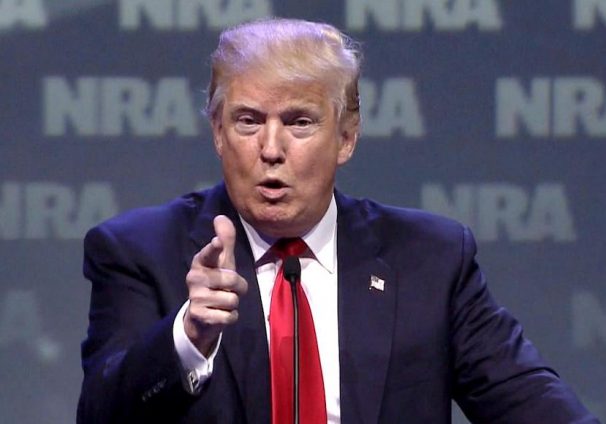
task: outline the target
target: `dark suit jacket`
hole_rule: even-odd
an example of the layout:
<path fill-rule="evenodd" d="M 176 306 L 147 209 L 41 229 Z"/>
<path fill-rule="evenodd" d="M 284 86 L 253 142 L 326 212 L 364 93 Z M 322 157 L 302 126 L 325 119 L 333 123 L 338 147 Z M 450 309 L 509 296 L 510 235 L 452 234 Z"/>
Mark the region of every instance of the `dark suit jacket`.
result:
<path fill-rule="evenodd" d="M 85 240 L 84 274 L 92 283 L 89 335 L 82 346 L 82 359 L 85 376 L 78 411 L 78 423 L 270 423 L 270 391 L 267 341 L 252 255 L 245 233 L 222 184 L 209 191 L 186 196 L 164 206 L 137 210 L 121 215 L 91 230 Z M 475 259 L 475 244 L 468 230 L 457 223 L 419 211 L 386 207 L 367 200 L 355 200 L 336 193 L 338 212 L 338 305 L 341 390 L 340 394 L 342 423 L 450 423 L 451 399 L 455 399 L 473 423 L 597 423 L 552 370 L 543 363 L 534 347 L 523 338 L 521 326 L 502 308 L 494 304 Z M 212 220 L 218 213 L 229 216 L 237 228 L 236 262 L 238 271 L 249 283 L 249 292 L 241 298 L 238 323 L 225 329 L 212 376 L 198 396 L 187 394 L 181 380 L 182 373 L 172 340 L 172 324 L 176 313 L 188 296 L 184 279 L 194 254 L 214 236 Z M 386 280 L 384 291 L 368 289 L 371 274 Z"/>

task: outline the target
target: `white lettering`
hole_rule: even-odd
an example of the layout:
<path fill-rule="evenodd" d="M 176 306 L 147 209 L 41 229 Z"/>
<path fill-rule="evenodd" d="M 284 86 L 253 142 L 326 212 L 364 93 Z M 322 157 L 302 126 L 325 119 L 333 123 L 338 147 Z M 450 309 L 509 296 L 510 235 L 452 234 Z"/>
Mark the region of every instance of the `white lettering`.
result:
<path fill-rule="evenodd" d="M 427 184 L 422 187 L 421 202 L 422 208 L 452 217 L 470 226 L 480 241 L 495 241 L 503 239 L 520 242 L 532 241 L 537 242 L 550 239 L 556 242 L 572 242 L 577 238 L 571 213 L 563 186 L 559 184 L 538 184 L 532 194 L 522 187 L 509 184 L 499 183 L 478 184 L 459 184 L 454 187 L 450 197 L 443 186 L 436 184 Z"/>
<path fill-rule="evenodd" d="M 348 29 L 360 31 L 364 30 L 368 27 L 370 18 L 372 18 L 374 24 L 381 30 L 397 30 L 400 26 L 400 0 L 346 0 L 346 24 Z"/>
<path fill-rule="evenodd" d="M 604 112 L 604 88 L 600 81 L 593 78 L 562 78 L 556 80 L 554 84 L 554 135 L 563 137 L 572 136 L 579 133 L 579 129 L 583 130 L 587 135 L 597 137 L 606 135 L 606 112 Z"/>
<path fill-rule="evenodd" d="M 514 78 L 500 78 L 496 84 L 496 95 L 497 103 L 496 107 L 497 137 L 512 137 L 518 135 L 523 124 L 530 135 L 535 136 L 544 136 L 549 134 L 550 122 L 549 106 L 550 102 L 550 81 L 546 78 L 536 78 L 531 81 L 530 93 L 526 93 L 520 81 Z"/>
<path fill-rule="evenodd" d="M 602 306 L 597 296 L 585 290 L 574 293 L 572 297 L 572 329 L 573 345 L 578 348 L 585 349 L 600 346 L 606 347 L 606 308 Z"/>
<path fill-rule="evenodd" d="M 178 12 L 178 27 L 185 30 L 195 30 L 200 26 L 199 19 L 201 13 L 205 14 L 208 19 L 207 24 L 210 29 L 220 29 L 247 21 L 261 18 L 265 16 L 271 15 L 271 4 L 266 0 L 180 0 Z"/>
<path fill-rule="evenodd" d="M 48 362 L 56 361 L 60 357 L 61 346 L 43 332 L 41 314 L 37 299 L 34 292 L 30 290 L 13 290 L 8 292 L 5 298 L 0 311 L 0 346 L 5 347 L 14 344 L 22 343 L 35 351 L 41 360 Z"/>
<path fill-rule="evenodd" d="M 573 25 L 575 29 L 582 30 L 590 30 L 595 28 L 600 20 L 603 24 L 606 23 L 606 0 L 575 0 L 573 6 Z"/>
<path fill-rule="evenodd" d="M 371 17 L 374 24 L 381 30 L 389 30 L 420 31 L 431 24 L 437 31 L 462 31 L 474 26 L 483 31 L 497 31 L 502 29 L 503 25 L 499 7 L 497 0 L 346 0 L 346 17 L 347 27 L 351 30 L 363 30 L 367 28 Z"/>
<path fill-rule="evenodd" d="M 198 30 L 204 24 L 209 29 L 218 30 L 247 21 L 258 19 L 273 14 L 270 0 L 119 0 L 119 7 L 120 27 L 126 30 L 135 30 L 141 28 L 145 19 L 150 27 L 156 30 L 169 30 L 192 31 Z"/>
<path fill-rule="evenodd" d="M 60 184 L 48 182 L 36 182 L 27 184 L 5 183 L 1 186 L 3 198 L 0 204 L 0 239 L 7 240 L 14 240 L 19 238 L 30 239 L 81 239 L 89 228 L 101 221 L 114 215 L 119 211 L 115 195 L 109 184 L 96 182 L 84 184 L 79 195 L 71 188 Z"/>
<path fill-rule="evenodd" d="M 191 96 L 191 90 L 187 81 L 177 78 L 166 78 L 159 81 L 156 96 L 151 115 L 151 122 L 155 123 L 154 133 L 159 134 L 164 134 L 173 129 L 180 135 L 185 136 L 194 136 L 198 134 L 196 123 L 198 118 L 193 103 Z"/>
<path fill-rule="evenodd" d="M 496 133 L 498 137 L 510 138 L 520 135 L 524 129 L 531 137 L 554 137 L 565 138 L 583 134 L 592 137 L 606 137 L 606 103 L 604 86 L 599 80 L 589 77 L 563 77 L 554 79 L 542 78 L 535 78 L 531 80 L 529 92 L 525 90 L 522 83 L 517 78 L 502 78 L 497 80 L 495 96 L 496 102 Z"/>
<path fill-rule="evenodd" d="M 377 94 L 378 88 L 376 83 L 366 80 L 359 81 L 362 112 L 364 119 L 362 129 L 364 135 L 374 137 L 389 137 L 398 133 L 404 136 L 413 137 L 420 137 L 425 135 L 425 128 L 415 87 L 414 81 L 407 78 L 391 78 L 385 80 L 382 85 L 380 98 Z"/>
<path fill-rule="evenodd" d="M 527 224 L 527 231 L 530 239 L 541 240 L 551 237 L 555 241 L 560 242 L 573 241 L 577 239 L 576 233 L 566 194 L 562 185 L 558 184 L 541 184 L 536 187 L 528 215 Z"/>
<path fill-rule="evenodd" d="M 478 234 L 484 239 L 494 241 L 498 240 L 501 235 L 515 241 L 523 241 L 527 235 L 526 226 L 523 217 L 528 208 L 528 195 L 524 189 L 510 184 L 503 184 L 495 183 L 481 185 L 477 188 L 476 195 L 476 205 L 478 218 L 477 225 Z M 532 239 L 528 233 L 528 239 Z"/>
<path fill-rule="evenodd" d="M 121 28 L 128 30 L 138 29 L 141 25 L 144 17 L 147 19 L 150 26 L 157 30 L 169 30 L 173 28 L 173 5 L 171 1 L 163 0 L 120 0 L 118 3 L 119 19 Z"/>
<path fill-rule="evenodd" d="M 43 80 L 43 94 L 44 130 L 46 135 L 51 136 L 65 135 L 67 131 L 67 124 L 70 123 L 75 133 L 82 136 L 90 136 L 99 132 L 96 120 L 98 115 L 97 86 L 95 78 L 86 77 L 77 79 L 75 90 L 71 90 L 67 81 L 60 77 L 48 77 Z"/>
<path fill-rule="evenodd" d="M 0 0 L 0 29 L 10 29 L 21 26 L 28 29 L 38 29 L 46 27 L 48 23 L 48 18 L 42 0 Z"/>
<path fill-rule="evenodd" d="M 109 136 L 117 136 L 127 132 L 125 127 L 129 126 L 133 134 L 144 135 L 151 135 L 153 132 L 153 122 L 147 119 L 147 107 L 151 102 L 151 90 L 149 85 L 141 79 L 124 77 L 120 78 L 104 79 L 98 87 L 102 87 L 100 91 L 102 108 L 100 125 L 102 134 Z"/>
<path fill-rule="evenodd" d="M 29 342 L 27 341 L 37 339 L 42 335 L 40 313 L 35 295 L 33 291 L 11 290 L 4 299 L 0 321 L 0 345 L 5 346 L 20 341 Z"/>
<path fill-rule="evenodd" d="M 477 221 L 475 203 L 476 190 L 474 186 L 470 184 L 460 184 L 455 186 L 452 191 L 452 195 L 450 198 L 445 190 L 440 184 L 424 184 L 421 190 L 421 208 L 441 214 L 469 225 Z"/>
<path fill-rule="evenodd" d="M 155 85 L 138 78 L 120 77 L 108 78 L 83 77 L 76 79 L 72 89 L 66 79 L 59 77 L 48 77 L 43 80 L 44 131 L 47 136 L 59 136 L 66 135 L 70 129 L 78 136 L 117 136 L 130 133 L 136 136 L 162 136 L 172 131 L 181 136 L 194 136 L 198 134 L 196 113 L 188 80 L 181 78 L 163 78 Z"/>
<path fill-rule="evenodd" d="M 0 239 L 9 240 L 16 240 L 20 235 L 19 227 L 20 228 L 21 211 L 20 188 L 18 183 L 7 182 L 2 185 L 2 188 L 0 202 Z"/>
<path fill-rule="evenodd" d="M 97 182 L 92 182 L 84 185 L 80 194 L 80 200 L 77 205 L 74 215 L 73 224 L 73 235 L 78 238 L 82 237 L 86 231 L 94 225 L 117 214 L 119 210 L 115 194 L 110 184 Z"/>

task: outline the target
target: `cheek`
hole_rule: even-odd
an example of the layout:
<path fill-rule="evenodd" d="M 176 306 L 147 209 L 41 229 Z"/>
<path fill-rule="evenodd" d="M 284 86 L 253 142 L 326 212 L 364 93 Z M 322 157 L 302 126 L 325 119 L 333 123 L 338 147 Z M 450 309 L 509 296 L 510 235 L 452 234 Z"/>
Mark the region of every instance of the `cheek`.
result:
<path fill-rule="evenodd" d="M 223 143 L 223 154 L 221 158 L 224 169 L 233 175 L 237 175 L 239 180 L 246 180 L 254 177 L 259 172 L 256 168 L 258 161 L 258 155 L 253 145 L 249 141 L 241 140 L 236 140 L 236 142 Z"/>
<path fill-rule="evenodd" d="M 229 156 L 231 160 L 241 161 L 246 158 L 251 156 L 254 149 L 254 145 L 252 140 L 244 138 L 238 136 L 232 133 L 227 133 L 223 139 L 223 146 L 222 148 L 224 156 Z"/>
<path fill-rule="evenodd" d="M 334 177 L 336 169 L 336 157 L 331 153 L 324 151 L 319 153 L 308 161 L 301 161 L 300 174 L 300 180 L 308 182 L 306 183 L 303 188 L 309 191 L 315 191 L 324 190 L 328 187 L 332 187 L 334 183 Z"/>

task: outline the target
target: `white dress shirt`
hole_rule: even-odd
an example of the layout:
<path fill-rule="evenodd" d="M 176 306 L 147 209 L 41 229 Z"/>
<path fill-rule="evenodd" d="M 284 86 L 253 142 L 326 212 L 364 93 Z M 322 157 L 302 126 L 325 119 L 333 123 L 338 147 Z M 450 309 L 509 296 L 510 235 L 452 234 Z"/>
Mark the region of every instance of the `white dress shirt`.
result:
<path fill-rule="evenodd" d="M 324 383 L 328 423 L 335 424 L 340 423 L 340 386 L 337 303 L 337 270 L 336 229 L 337 209 L 334 196 L 325 214 L 318 224 L 302 237 L 314 255 L 313 258 L 301 258 L 301 284 L 309 303 L 314 322 Z M 199 352 L 187 337 L 184 330 L 183 318 L 189 302 L 186 302 L 178 313 L 173 326 L 173 334 L 176 350 L 186 371 L 186 387 L 193 392 L 198 391 L 202 384 L 212 373 L 213 361 L 220 344 L 220 340 L 208 359 Z M 256 274 L 264 313 L 266 330 L 269 346 L 269 317 L 271 297 L 275 278 L 281 262 L 277 257 L 275 262 L 265 260 L 264 256 L 276 240 L 263 238 L 250 224 L 241 219 L 245 231 L 252 250 L 256 266 Z"/>

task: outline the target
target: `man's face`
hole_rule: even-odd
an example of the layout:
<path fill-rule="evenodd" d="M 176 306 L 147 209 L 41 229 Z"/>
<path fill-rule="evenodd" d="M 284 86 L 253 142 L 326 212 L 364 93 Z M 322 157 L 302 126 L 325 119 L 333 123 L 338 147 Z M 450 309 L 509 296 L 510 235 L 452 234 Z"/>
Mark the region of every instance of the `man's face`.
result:
<path fill-rule="evenodd" d="M 227 88 L 222 110 L 212 124 L 216 149 L 222 161 L 223 172 L 228 192 L 236 208 L 245 220 L 262 233 L 272 237 L 291 237 L 303 235 L 319 222 L 328 207 L 333 192 L 336 169 L 350 158 L 356 143 L 357 124 L 340 125 L 337 119 L 334 103 L 330 100 L 328 87 L 319 83 L 292 84 L 278 83 L 267 78 L 244 74 L 233 79 Z"/>

